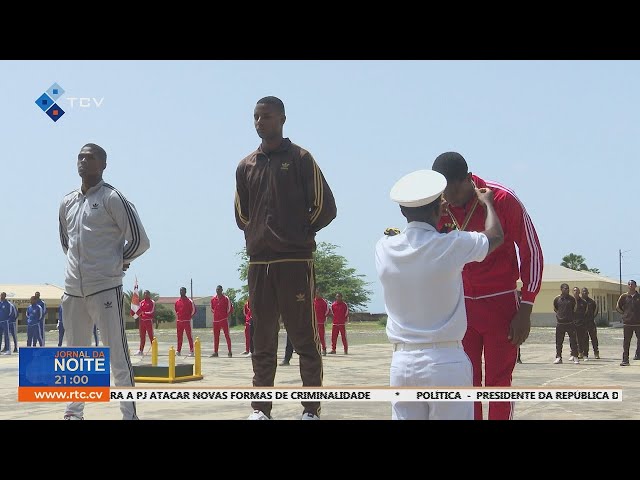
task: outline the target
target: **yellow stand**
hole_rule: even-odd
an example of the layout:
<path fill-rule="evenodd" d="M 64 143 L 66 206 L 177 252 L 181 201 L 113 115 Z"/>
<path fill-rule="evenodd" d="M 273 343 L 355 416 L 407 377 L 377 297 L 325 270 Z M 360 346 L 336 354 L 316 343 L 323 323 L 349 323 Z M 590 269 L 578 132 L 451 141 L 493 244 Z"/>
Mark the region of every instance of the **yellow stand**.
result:
<path fill-rule="evenodd" d="M 157 337 L 152 340 L 152 352 L 151 365 L 134 365 L 134 378 L 135 382 L 148 383 L 173 383 L 200 380 L 204 378 L 202 374 L 201 355 L 201 343 L 199 337 L 196 337 L 194 346 L 195 356 L 195 364 L 180 364 L 176 365 L 176 352 L 173 346 L 169 349 L 168 361 L 168 365 L 158 365 L 158 348 Z M 137 370 L 141 375 L 136 375 Z"/>

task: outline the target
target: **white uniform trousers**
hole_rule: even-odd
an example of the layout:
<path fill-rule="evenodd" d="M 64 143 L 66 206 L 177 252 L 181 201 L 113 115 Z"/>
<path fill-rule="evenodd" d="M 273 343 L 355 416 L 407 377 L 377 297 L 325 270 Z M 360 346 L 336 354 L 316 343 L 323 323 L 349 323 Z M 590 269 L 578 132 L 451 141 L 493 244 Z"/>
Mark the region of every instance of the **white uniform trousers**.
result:
<path fill-rule="evenodd" d="M 390 369 L 390 387 L 423 387 L 427 388 L 466 387 L 473 388 L 472 365 L 461 345 L 456 347 L 449 346 L 445 347 L 410 349 L 394 351 Z M 473 402 L 447 401 L 392 402 L 392 420 L 474 420 Z"/>

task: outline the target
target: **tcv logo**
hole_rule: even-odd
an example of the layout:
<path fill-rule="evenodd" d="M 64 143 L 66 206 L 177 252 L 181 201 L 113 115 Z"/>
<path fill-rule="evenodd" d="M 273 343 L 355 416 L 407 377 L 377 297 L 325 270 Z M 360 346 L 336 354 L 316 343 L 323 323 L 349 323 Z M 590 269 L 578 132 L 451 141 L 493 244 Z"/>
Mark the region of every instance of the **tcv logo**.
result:
<path fill-rule="evenodd" d="M 104 96 L 99 99 L 92 97 L 74 97 L 68 96 L 61 100 L 61 98 L 65 91 L 58 83 L 53 83 L 35 102 L 55 123 L 66 113 L 60 105 L 63 100 L 68 104 L 68 108 L 73 109 L 77 107 L 84 108 L 100 108 L 104 100 Z"/>

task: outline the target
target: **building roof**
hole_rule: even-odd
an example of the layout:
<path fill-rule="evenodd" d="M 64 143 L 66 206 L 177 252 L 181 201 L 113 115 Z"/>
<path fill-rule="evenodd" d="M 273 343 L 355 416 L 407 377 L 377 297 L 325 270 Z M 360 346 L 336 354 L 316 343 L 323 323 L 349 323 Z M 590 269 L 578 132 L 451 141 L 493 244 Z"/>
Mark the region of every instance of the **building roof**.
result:
<path fill-rule="evenodd" d="M 0 284 L 0 292 L 6 292 L 8 300 L 20 299 L 21 300 L 28 300 L 36 291 L 40 292 L 40 296 L 45 302 L 49 299 L 55 300 L 59 300 L 64 293 L 64 289 L 55 285 L 49 284 Z"/>
<path fill-rule="evenodd" d="M 156 301 L 156 303 L 161 304 L 171 305 L 175 305 L 175 302 L 181 297 L 164 297 L 160 296 Z M 203 300 L 209 297 L 195 297 L 192 299 L 196 305 Z"/>
<path fill-rule="evenodd" d="M 567 268 L 560 265 L 550 264 L 544 264 L 543 277 L 542 281 L 545 282 L 603 282 L 618 285 L 620 284 L 619 280 L 615 280 L 589 271 L 579 271 Z"/>

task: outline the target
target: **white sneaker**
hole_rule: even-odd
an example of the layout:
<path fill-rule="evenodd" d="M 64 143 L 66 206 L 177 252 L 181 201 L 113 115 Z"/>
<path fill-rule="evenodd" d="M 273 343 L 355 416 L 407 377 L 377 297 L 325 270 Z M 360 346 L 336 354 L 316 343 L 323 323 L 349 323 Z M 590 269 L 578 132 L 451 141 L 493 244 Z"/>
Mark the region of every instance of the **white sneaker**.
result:
<path fill-rule="evenodd" d="M 320 417 L 314 414 L 307 412 L 306 412 L 302 414 L 301 420 L 320 420 Z"/>
<path fill-rule="evenodd" d="M 140 350 L 138 350 L 135 354 L 135 356 L 142 356 L 144 355 L 142 351 Z"/>
<path fill-rule="evenodd" d="M 271 420 L 268 416 L 261 411 L 259 410 L 254 410 L 252 414 L 251 413 L 247 419 L 248 420 Z"/>
<path fill-rule="evenodd" d="M 4 350 L 6 351 L 2 351 L 1 354 L 4 355 L 11 355 L 11 351 L 9 350 Z"/>
<path fill-rule="evenodd" d="M 556 364 L 562 364 L 562 359 L 561 357 L 557 357 L 553 363 Z"/>
<path fill-rule="evenodd" d="M 65 414 L 64 416 L 64 420 L 84 420 L 84 417 L 79 416 L 72 414 Z"/>
<path fill-rule="evenodd" d="M 574 361 L 576 358 L 577 357 L 571 356 L 569 357 L 569 361 Z"/>
<path fill-rule="evenodd" d="M 573 357 L 573 362 L 574 364 L 578 364 L 580 363 L 578 358 L 577 357 Z"/>
<path fill-rule="evenodd" d="M 189 357 L 194 357 L 195 355 L 193 351 L 191 351 L 188 356 Z"/>

